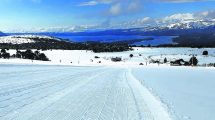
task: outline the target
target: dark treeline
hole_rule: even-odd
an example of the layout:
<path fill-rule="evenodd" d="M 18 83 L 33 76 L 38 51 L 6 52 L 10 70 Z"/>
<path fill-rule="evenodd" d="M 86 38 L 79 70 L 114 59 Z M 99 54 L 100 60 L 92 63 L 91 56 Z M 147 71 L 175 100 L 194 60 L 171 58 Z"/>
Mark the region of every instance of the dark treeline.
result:
<path fill-rule="evenodd" d="M 211 33 L 194 33 L 190 34 L 187 34 L 181 35 L 178 37 L 177 38 L 173 38 L 173 42 L 178 43 L 176 44 L 172 44 L 160 45 L 157 47 L 188 47 L 201 48 L 205 48 L 209 47 L 214 48 L 215 46 L 215 34 Z"/>
<path fill-rule="evenodd" d="M 8 59 L 13 58 L 20 58 L 25 59 L 38 60 L 45 61 L 49 61 L 49 60 L 44 53 L 39 53 L 41 52 L 37 50 L 33 52 L 32 50 L 28 49 L 25 51 L 23 51 L 17 50 L 15 54 L 12 55 L 6 51 L 9 49 L 1 49 L 0 54 L 0 58 Z"/>
<path fill-rule="evenodd" d="M 57 40 L 54 38 L 50 40 L 51 39 L 39 38 L 34 38 L 33 40 L 37 42 L 33 43 L 15 44 L 9 44 L 4 43 L 0 44 L 0 49 L 5 49 L 3 48 L 12 49 L 18 49 L 22 50 L 27 49 L 38 49 L 45 50 L 54 49 L 71 50 L 91 50 L 94 52 L 118 52 L 131 50 L 127 42 L 118 42 L 106 43 L 94 42 L 76 43 L 71 42 L 63 40 Z"/>
<path fill-rule="evenodd" d="M 215 34 L 201 34 L 197 33 L 199 34 L 195 33 L 197 34 L 192 34 L 182 35 L 178 37 L 173 39 L 173 41 L 177 43 L 182 46 L 186 46 L 195 47 L 195 46 L 200 47 L 215 47 Z"/>

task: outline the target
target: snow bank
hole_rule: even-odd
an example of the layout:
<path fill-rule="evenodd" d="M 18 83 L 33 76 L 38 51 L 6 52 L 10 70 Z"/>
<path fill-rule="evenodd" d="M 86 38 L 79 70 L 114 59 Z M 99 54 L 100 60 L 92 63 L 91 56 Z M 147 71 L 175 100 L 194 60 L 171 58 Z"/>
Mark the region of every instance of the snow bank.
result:
<path fill-rule="evenodd" d="M 143 84 L 157 96 L 159 97 L 164 104 L 168 105 L 169 109 L 174 117 L 175 120 L 214 120 L 215 116 L 214 112 L 215 110 L 215 102 L 214 104 L 215 96 L 214 92 L 215 90 L 214 84 L 215 86 L 215 73 L 214 69 L 210 68 L 186 67 L 144 67 L 142 68 L 136 68 L 132 70 L 133 75 Z"/>

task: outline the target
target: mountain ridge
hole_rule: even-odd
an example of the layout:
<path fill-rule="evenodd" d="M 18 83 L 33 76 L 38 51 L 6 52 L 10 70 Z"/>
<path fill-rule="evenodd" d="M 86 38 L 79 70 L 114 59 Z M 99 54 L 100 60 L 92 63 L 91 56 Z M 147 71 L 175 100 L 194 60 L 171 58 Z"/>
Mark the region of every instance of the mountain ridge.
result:
<path fill-rule="evenodd" d="M 6 36 L 6 34 L 0 31 L 0 36 Z"/>

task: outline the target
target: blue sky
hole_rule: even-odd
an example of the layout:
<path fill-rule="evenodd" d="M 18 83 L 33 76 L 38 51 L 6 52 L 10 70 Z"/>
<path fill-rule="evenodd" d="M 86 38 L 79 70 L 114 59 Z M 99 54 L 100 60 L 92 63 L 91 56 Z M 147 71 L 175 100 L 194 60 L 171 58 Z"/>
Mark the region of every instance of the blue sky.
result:
<path fill-rule="evenodd" d="M 14 29 L 26 29 L 37 28 L 60 27 L 64 27 L 86 25 L 95 25 L 115 24 L 119 24 L 125 22 L 134 21 L 138 19 L 146 18 L 146 17 L 155 19 L 156 18 L 161 18 L 175 14 L 192 13 L 196 13 L 215 9 L 215 0 L 0 0 L 0 31 L 11 31 Z"/>

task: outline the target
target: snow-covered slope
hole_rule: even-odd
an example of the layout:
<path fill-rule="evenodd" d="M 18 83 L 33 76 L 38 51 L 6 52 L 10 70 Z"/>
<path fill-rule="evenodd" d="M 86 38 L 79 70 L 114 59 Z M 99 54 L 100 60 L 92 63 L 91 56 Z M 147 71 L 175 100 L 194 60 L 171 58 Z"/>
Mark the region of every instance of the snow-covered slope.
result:
<path fill-rule="evenodd" d="M 28 38 L 24 38 L 16 36 L 6 36 L 4 37 L 0 37 L 0 43 L 6 43 L 17 44 L 30 43 L 34 43 L 35 41 Z"/>
<path fill-rule="evenodd" d="M 144 34 L 146 32 L 150 32 L 170 30 L 181 30 L 200 29 L 207 29 L 209 27 L 214 27 L 215 25 L 215 19 L 185 19 L 181 18 L 181 20 L 171 21 L 157 21 L 156 25 L 147 24 L 147 25 L 143 23 L 143 24 L 134 23 L 139 25 L 135 26 L 126 29 L 124 28 L 123 27 L 121 31 L 127 33 L 131 32 L 136 33 L 140 33 Z"/>
<path fill-rule="evenodd" d="M 215 105 L 214 101 L 215 99 L 215 95 L 213 92 L 215 89 L 214 85 L 215 83 L 215 70 L 208 68 L 200 68 L 192 67 L 194 68 L 184 67 L 145 67 L 143 68 L 136 68 L 132 70 L 133 75 L 144 85 L 153 93 L 156 94 L 161 101 L 167 105 L 174 118 L 173 120 L 215 120 L 215 115 L 214 113 L 215 109 Z"/>
<path fill-rule="evenodd" d="M 202 29 L 210 26 L 214 26 L 215 24 L 215 20 L 213 19 L 211 20 L 191 20 L 183 21 L 176 23 L 172 23 L 166 26 L 170 29 L 199 29 L 197 28 Z"/>
<path fill-rule="evenodd" d="M 62 120 L 90 120 L 88 119 L 97 120 L 166 120 L 214 120 L 215 116 L 214 114 L 215 102 L 214 104 L 215 95 L 213 94 L 214 88 L 215 71 L 211 68 L 185 67 L 154 67 L 150 66 L 146 67 L 120 67 L 116 66 L 108 67 L 98 67 L 94 66 L 88 67 L 55 66 L 21 65 L 12 64 L 14 65 L 0 65 L 0 120 Z"/>
<path fill-rule="evenodd" d="M 45 66 L 5 65 L 1 65 L 0 74 L 0 99 L 0 120 L 77 120 L 149 120 L 171 120 L 171 116 L 163 103 L 157 99 L 148 89 L 141 85 L 139 81 L 135 79 L 129 70 L 121 68 L 95 67 L 79 67 L 57 66 Z"/>
<path fill-rule="evenodd" d="M 29 43 L 33 43 L 37 42 L 37 38 L 39 41 L 39 39 L 54 40 L 52 39 L 58 40 L 60 39 L 58 39 L 47 36 L 32 35 L 16 35 L 14 36 L 6 36 L 0 37 L 0 43 L 5 43 L 18 44 Z"/>

